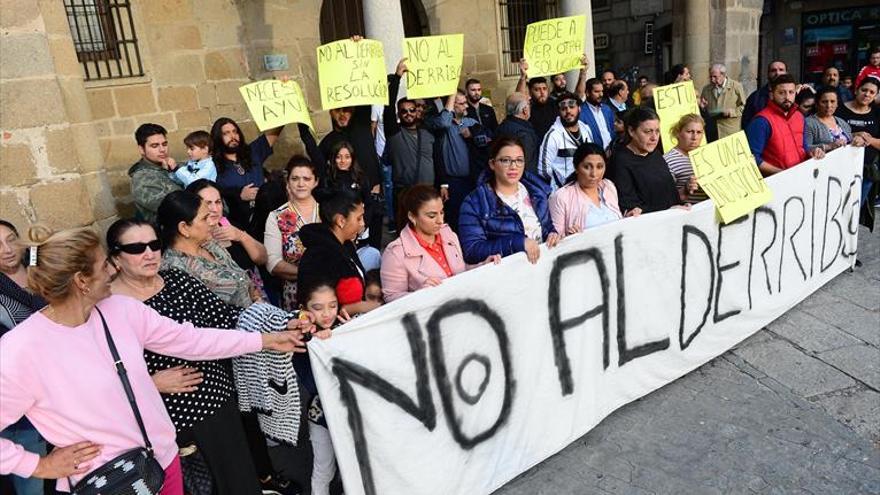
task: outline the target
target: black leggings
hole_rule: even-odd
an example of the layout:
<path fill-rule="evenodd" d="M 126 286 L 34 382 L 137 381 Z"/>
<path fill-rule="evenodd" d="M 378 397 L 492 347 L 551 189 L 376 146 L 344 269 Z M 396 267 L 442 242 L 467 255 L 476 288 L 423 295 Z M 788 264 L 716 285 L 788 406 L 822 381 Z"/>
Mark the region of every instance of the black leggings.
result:
<path fill-rule="evenodd" d="M 257 473 L 249 451 L 249 443 L 243 427 L 235 400 L 230 400 L 214 414 L 192 427 L 190 433 L 209 468 L 213 476 L 216 495 L 261 495 L 262 491 L 257 478 Z"/>

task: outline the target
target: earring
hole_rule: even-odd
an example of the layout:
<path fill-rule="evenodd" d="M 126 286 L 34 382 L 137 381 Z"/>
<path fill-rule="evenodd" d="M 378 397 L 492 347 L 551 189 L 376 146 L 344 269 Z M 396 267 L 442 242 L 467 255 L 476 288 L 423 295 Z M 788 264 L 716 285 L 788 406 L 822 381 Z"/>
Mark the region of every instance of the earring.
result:
<path fill-rule="evenodd" d="M 81 290 L 81 292 L 84 294 L 82 295 L 86 295 L 90 293 L 90 288 L 88 287 L 83 287 Z"/>

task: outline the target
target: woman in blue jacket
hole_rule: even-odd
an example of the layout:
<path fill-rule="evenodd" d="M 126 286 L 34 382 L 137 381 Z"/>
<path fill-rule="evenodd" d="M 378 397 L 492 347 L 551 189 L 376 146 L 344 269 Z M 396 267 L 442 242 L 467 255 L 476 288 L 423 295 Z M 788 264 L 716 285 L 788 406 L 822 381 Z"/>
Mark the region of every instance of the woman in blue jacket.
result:
<path fill-rule="evenodd" d="M 524 170 L 525 160 L 522 144 L 515 138 L 505 136 L 495 140 L 490 151 L 489 170 L 483 172 L 479 178 L 477 188 L 466 197 L 461 207 L 459 222 L 459 235 L 465 260 L 468 264 L 476 264 L 497 253 L 503 257 L 519 252 L 525 252 L 529 261 L 534 264 L 538 260 L 540 253 L 539 245 L 544 241 L 551 248 L 558 242 L 559 238 L 550 219 L 548 203 L 549 187 L 535 175 Z"/>

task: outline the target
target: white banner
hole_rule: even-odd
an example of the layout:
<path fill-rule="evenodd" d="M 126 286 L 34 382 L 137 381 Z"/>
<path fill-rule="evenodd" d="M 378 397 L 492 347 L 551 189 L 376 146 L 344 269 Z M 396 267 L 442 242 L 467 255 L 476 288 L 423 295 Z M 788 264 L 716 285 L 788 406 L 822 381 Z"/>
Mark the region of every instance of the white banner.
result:
<path fill-rule="evenodd" d="M 671 210 L 611 223 L 571 237 L 552 250 L 543 249 L 538 265 L 530 265 L 523 254 L 508 257 L 498 266 L 485 266 L 408 296 L 353 321 L 325 341 L 313 340 L 308 347 L 347 494 L 488 494 L 585 434 L 612 411 L 694 370 L 757 331 L 855 262 L 863 150 L 847 147 L 767 179 L 775 200 L 726 226 L 718 223 L 710 200 L 687 211 Z"/>

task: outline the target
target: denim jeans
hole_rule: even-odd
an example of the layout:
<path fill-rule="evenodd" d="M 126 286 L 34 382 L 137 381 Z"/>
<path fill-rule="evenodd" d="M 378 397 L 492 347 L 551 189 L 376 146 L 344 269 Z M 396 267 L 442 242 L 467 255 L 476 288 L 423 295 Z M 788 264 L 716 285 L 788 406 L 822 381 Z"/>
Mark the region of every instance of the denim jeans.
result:
<path fill-rule="evenodd" d="M 32 427 L 12 427 L 0 432 L 0 436 L 22 446 L 26 451 L 45 456 L 47 451 L 45 442 L 36 430 Z M 36 478 L 24 478 L 14 475 L 10 475 L 14 489 L 17 495 L 43 495 L 43 480 Z"/>

